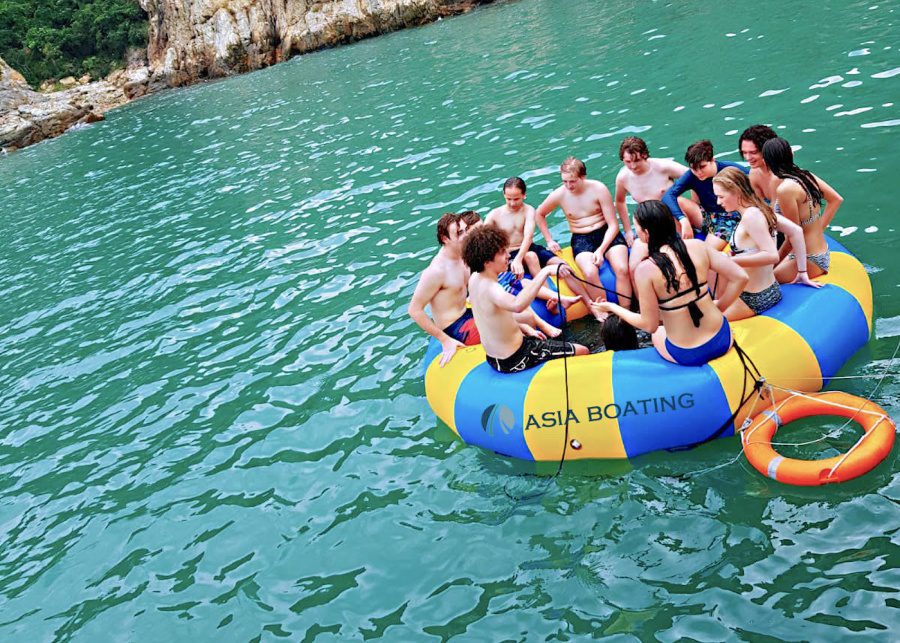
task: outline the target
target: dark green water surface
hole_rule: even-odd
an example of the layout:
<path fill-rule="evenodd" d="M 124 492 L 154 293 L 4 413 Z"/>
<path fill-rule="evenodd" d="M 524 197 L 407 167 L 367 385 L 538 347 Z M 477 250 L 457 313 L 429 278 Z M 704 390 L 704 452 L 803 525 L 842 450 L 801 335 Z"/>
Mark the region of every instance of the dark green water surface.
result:
<path fill-rule="evenodd" d="M 900 608 L 900 482 L 896 452 L 872 473 L 844 485 L 804 490 L 781 485 L 750 470 L 734 437 L 686 453 L 656 454 L 631 462 L 567 467 L 559 478 L 533 477 L 531 468 L 457 442 L 429 411 L 419 370 L 426 338 L 404 313 L 418 273 L 436 250 L 432 224 L 443 211 L 497 206 L 500 181 L 515 173 L 527 177 L 532 205 L 558 184 L 557 164 L 570 153 L 587 159 L 589 174 L 612 185 L 621 137 L 640 132 L 656 155 L 681 157 L 689 142 L 710 136 L 722 158 L 736 159 L 737 133 L 755 122 L 771 123 L 797 147 L 797 162 L 827 179 L 846 198 L 832 232 L 868 265 L 875 293 L 875 332 L 831 387 L 873 398 L 900 416 L 900 382 L 885 370 L 900 338 L 897 235 L 900 104 L 900 50 L 894 2 L 691 2 L 523 0 L 494 4 L 468 15 L 301 58 L 261 72 L 147 98 L 110 113 L 107 120 L 0 160 L 0 641 L 342 640 L 581 640 L 592 635 L 624 640 L 896 640 Z M 783 450 L 788 455 L 835 455 L 859 436 L 852 426 L 821 442 Z M 827 420 L 779 434 L 785 441 L 812 441 L 840 422 Z"/>

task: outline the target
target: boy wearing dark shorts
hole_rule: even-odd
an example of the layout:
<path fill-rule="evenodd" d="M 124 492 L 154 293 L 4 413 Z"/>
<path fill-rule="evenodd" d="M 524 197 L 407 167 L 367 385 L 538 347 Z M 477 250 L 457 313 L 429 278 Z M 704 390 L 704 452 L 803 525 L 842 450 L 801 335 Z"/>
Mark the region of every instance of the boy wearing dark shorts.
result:
<path fill-rule="evenodd" d="M 478 227 L 467 235 L 463 245 L 463 259 L 472 271 L 469 281 L 469 295 L 475 320 L 486 354 L 486 360 L 491 367 L 500 372 L 507 373 L 518 372 L 538 365 L 548 360 L 560 357 L 588 354 L 587 348 L 577 344 L 525 335 L 514 317 L 514 313 L 523 311 L 531 304 L 547 277 L 556 270 L 556 266 L 547 266 L 541 269 L 533 279 L 523 282 L 521 291 L 516 295 L 506 291 L 498 281 L 500 273 L 506 271 L 508 264 L 508 238 L 505 233 L 494 225 L 484 225 Z"/>

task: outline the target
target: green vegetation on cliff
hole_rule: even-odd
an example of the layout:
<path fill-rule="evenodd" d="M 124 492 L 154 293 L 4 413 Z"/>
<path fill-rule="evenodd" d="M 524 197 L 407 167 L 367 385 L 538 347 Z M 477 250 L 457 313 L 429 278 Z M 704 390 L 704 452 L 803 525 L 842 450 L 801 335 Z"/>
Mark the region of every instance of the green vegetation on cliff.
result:
<path fill-rule="evenodd" d="M 11 66 L 23 74 L 29 83 L 35 87 L 43 81 L 88 73 L 95 78 L 101 77 L 122 63 L 127 47 L 145 47 L 147 38 L 147 16 L 135 0 L 0 0 L 0 56 Z"/>

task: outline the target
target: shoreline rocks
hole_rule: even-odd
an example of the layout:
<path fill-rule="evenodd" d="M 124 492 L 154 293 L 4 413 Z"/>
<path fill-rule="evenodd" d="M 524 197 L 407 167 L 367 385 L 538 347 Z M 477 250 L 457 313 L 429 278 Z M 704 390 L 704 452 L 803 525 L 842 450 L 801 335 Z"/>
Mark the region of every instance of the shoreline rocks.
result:
<path fill-rule="evenodd" d="M 88 77 L 63 79 L 52 85 L 63 90 L 45 93 L 32 90 L 21 75 L 0 59 L 0 150 L 11 151 L 59 135 L 74 126 L 103 120 L 105 112 L 149 93 L 259 69 L 301 54 L 431 22 L 440 18 L 463 13 L 491 0 L 138 0 L 148 15 L 149 39 L 147 50 L 130 50 L 125 69 L 112 72 L 106 79 L 90 82 Z"/>

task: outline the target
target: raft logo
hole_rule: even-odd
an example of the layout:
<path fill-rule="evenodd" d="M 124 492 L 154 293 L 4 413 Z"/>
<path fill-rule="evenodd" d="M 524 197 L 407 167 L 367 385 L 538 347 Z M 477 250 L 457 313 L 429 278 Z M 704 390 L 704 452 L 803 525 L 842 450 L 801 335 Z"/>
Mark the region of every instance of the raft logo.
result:
<path fill-rule="evenodd" d="M 514 427 L 515 421 L 513 411 L 507 406 L 500 404 L 488 406 L 483 412 L 481 418 L 481 423 L 484 431 L 493 437 L 496 429 L 502 430 L 503 434 L 508 435 Z"/>

